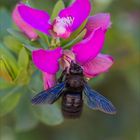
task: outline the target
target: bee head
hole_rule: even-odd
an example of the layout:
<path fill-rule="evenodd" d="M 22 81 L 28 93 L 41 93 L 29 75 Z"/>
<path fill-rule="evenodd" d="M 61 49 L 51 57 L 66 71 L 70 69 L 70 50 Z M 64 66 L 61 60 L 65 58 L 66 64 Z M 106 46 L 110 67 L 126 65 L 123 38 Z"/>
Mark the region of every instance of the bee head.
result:
<path fill-rule="evenodd" d="M 71 60 L 70 69 L 69 70 L 70 74 L 75 74 L 79 75 L 83 74 L 83 69 L 80 67 L 82 66 L 80 66 L 72 61 Z"/>

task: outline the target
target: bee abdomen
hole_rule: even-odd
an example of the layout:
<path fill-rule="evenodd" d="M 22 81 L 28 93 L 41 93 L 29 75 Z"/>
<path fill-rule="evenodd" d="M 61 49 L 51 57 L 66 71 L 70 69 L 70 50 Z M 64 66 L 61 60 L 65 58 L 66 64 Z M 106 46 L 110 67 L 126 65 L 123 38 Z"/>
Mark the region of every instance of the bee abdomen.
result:
<path fill-rule="evenodd" d="M 62 112 L 64 117 L 67 118 L 79 118 L 81 116 L 83 104 L 82 95 L 81 93 L 67 93 L 63 95 L 62 100 Z"/>

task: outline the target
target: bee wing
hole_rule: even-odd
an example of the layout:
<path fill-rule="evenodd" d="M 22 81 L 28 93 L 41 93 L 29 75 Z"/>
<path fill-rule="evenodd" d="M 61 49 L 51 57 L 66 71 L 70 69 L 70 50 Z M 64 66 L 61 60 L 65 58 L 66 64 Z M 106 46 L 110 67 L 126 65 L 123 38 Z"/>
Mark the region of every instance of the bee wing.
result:
<path fill-rule="evenodd" d="M 96 110 L 99 110 L 105 113 L 110 114 L 115 114 L 116 112 L 116 110 L 114 106 L 111 102 L 112 101 L 110 101 L 100 94 L 94 90 L 90 88 L 86 83 L 84 87 L 84 92 L 86 96 L 86 101 L 85 99 L 87 106 L 88 104 L 89 108 Z"/>
<path fill-rule="evenodd" d="M 52 104 L 54 102 L 59 98 L 63 91 L 65 87 L 65 82 L 63 82 L 56 85 L 56 86 L 47 90 L 45 90 L 39 93 L 33 97 L 31 101 L 33 105 L 34 104 L 44 104 L 42 103 Z"/>

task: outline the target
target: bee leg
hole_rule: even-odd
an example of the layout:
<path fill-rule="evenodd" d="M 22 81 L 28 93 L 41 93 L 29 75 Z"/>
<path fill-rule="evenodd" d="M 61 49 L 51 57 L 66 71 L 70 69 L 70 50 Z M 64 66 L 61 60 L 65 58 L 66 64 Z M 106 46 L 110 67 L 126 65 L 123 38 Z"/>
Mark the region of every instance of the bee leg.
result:
<path fill-rule="evenodd" d="M 58 83 L 60 83 L 64 80 L 63 79 L 67 72 L 67 67 L 61 74 L 61 75 L 58 79 L 58 81 L 57 79 Z"/>

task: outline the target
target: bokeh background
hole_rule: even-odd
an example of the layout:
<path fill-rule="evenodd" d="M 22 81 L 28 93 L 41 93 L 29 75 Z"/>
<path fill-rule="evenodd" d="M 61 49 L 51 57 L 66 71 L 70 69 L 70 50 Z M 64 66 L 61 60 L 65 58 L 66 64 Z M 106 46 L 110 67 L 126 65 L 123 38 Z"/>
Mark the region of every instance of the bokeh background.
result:
<path fill-rule="evenodd" d="M 92 14 L 99 12 L 109 12 L 111 15 L 112 27 L 107 33 L 105 45 L 103 52 L 110 54 L 115 58 L 115 63 L 111 69 L 108 73 L 92 80 L 90 83 L 94 89 L 101 92 L 105 96 L 111 100 L 117 109 L 117 114 L 113 116 L 107 115 L 103 113 L 96 111 L 91 111 L 88 107 L 84 106 L 83 114 L 81 118 L 77 120 L 64 120 L 61 124 L 52 126 L 39 121 L 32 116 L 32 111 L 30 111 L 28 99 L 29 90 L 22 88 L 25 94 L 21 97 L 16 106 L 11 107 L 10 100 L 7 101 L 6 106 L 0 106 L 1 113 L 4 108 L 8 107 L 9 112 L 4 115 L 0 118 L 0 140 L 140 140 L 140 52 L 140 0 L 92 0 L 93 9 L 92 10 Z M 18 0 L 0 0 L 0 42 L 2 42 L 8 34 L 7 29 L 14 25 L 13 24 L 11 18 L 11 13 L 17 1 Z M 32 0 L 37 8 L 44 9 L 51 12 L 57 0 Z M 9 85 L 0 77 L 0 98 L 3 98 L 3 94 L 7 94 L 11 90 Z M 61 120 L 58 109 L 52 114 L 56 116 L 54 118 Z M 32 85 L 38 85 L 39 79 L 35 80 L 33 79 Z M 65 4 L 68 5 L 71 0 L 64 0 Z M 18 101 L 14 97 L 10 97 L 12 101 L 15 99 L 14 103 Z M 50 119 L 50 123 L 52 118 L 43 118 L 46 119 Z"/>

